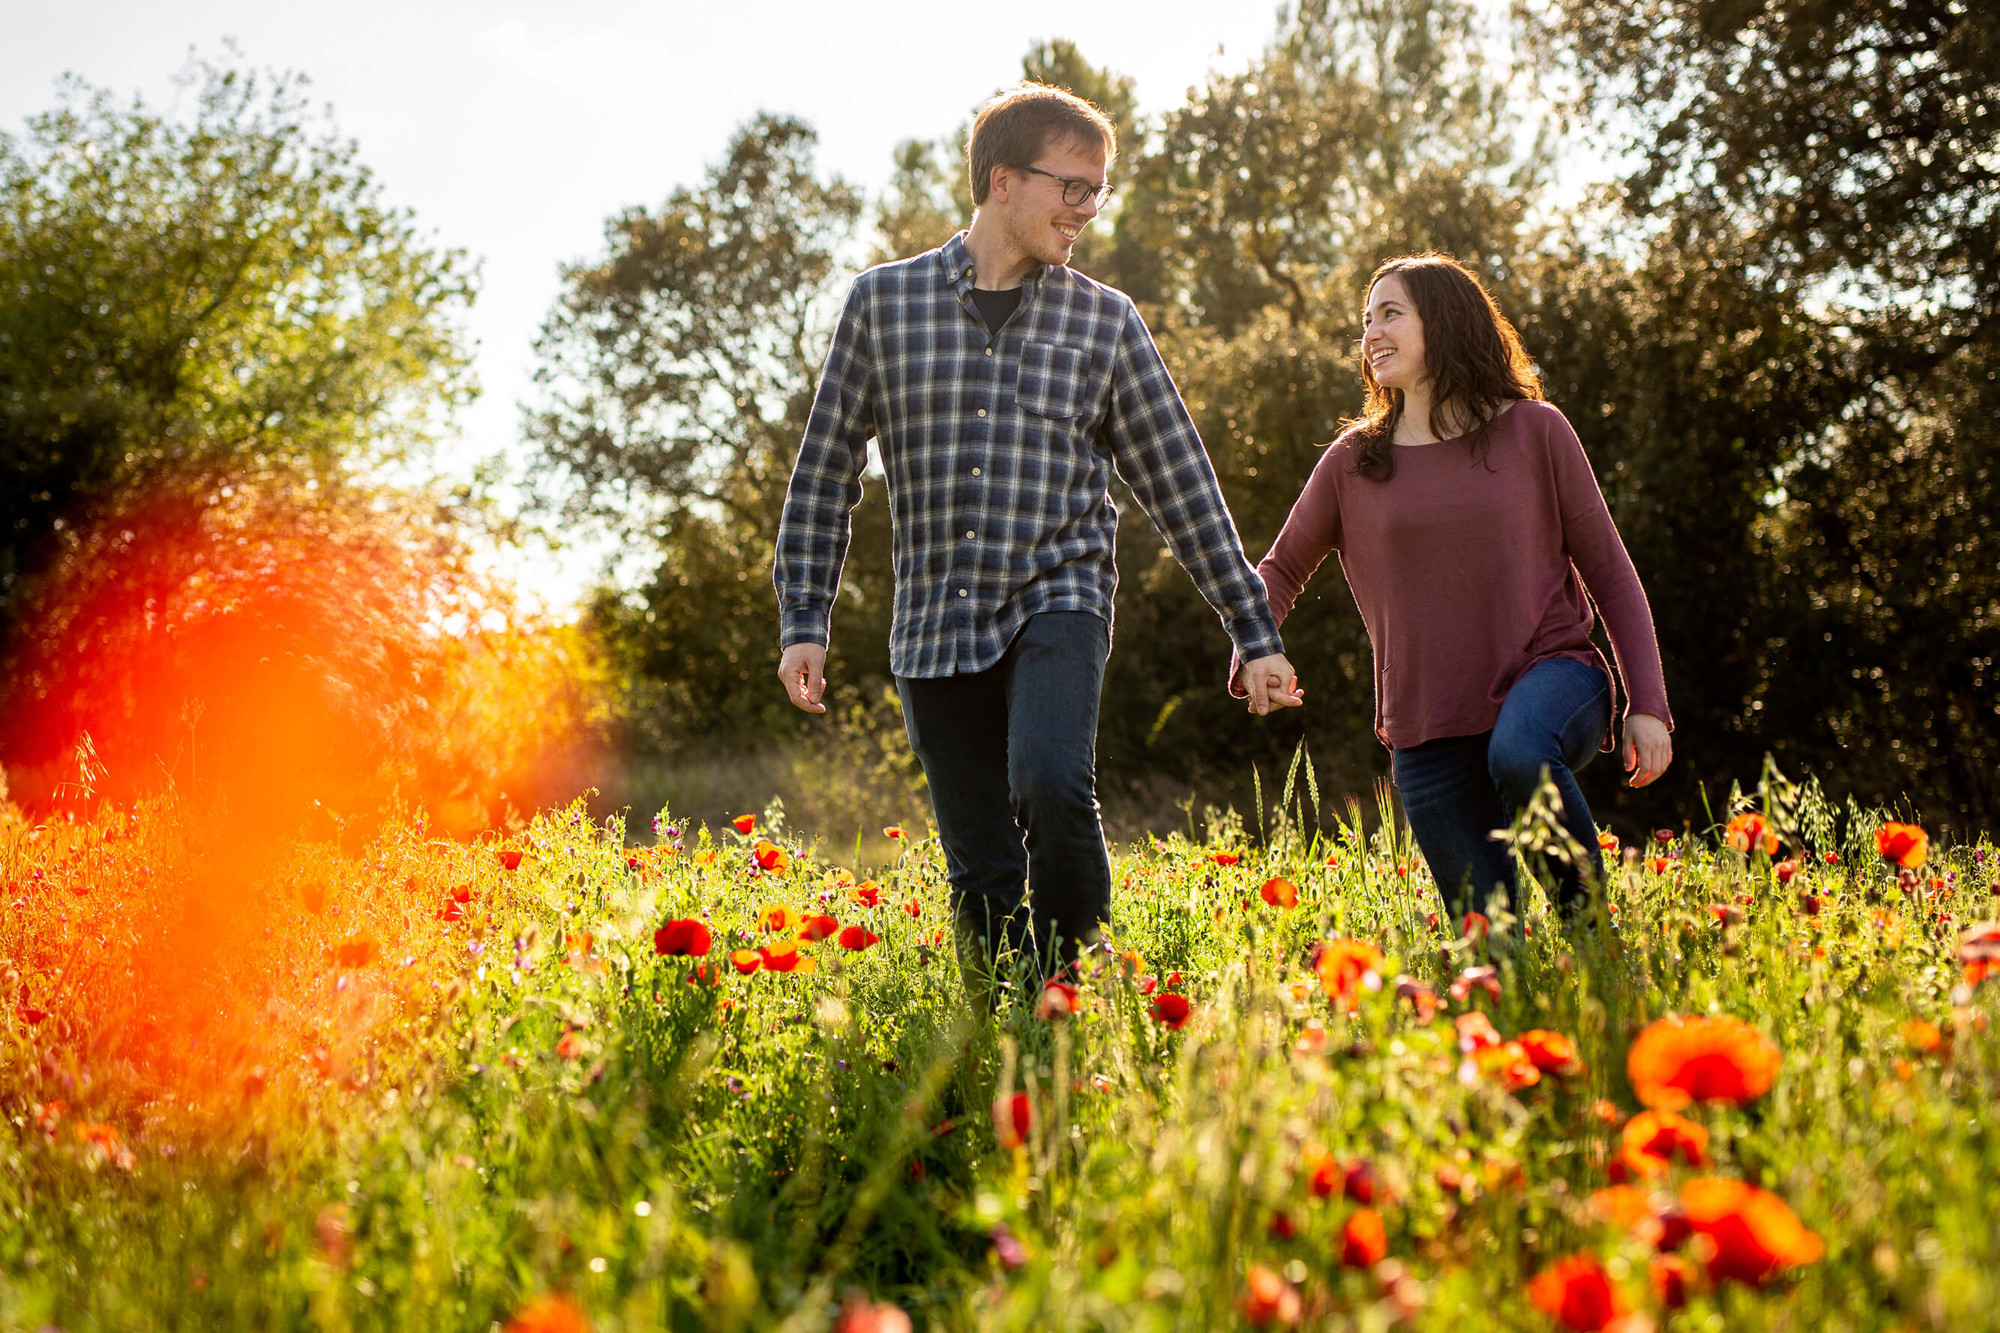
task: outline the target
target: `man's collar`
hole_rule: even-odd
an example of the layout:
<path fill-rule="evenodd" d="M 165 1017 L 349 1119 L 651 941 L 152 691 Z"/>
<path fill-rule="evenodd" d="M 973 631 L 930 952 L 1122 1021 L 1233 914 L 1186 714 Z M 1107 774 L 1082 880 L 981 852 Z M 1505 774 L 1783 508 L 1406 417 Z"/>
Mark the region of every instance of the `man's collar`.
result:
<path fill-rule="evenodd" d="M 968 232 L 962 230 L 949 239 L 939 250 L 946 279 L 961 294 L 972 287 L 976 276 L 974 263 L 965 242 Z M 1036 262 L 1023 277 L 1023 285 L 1038 286 L 1048 271 L 1047 265 Z"/>

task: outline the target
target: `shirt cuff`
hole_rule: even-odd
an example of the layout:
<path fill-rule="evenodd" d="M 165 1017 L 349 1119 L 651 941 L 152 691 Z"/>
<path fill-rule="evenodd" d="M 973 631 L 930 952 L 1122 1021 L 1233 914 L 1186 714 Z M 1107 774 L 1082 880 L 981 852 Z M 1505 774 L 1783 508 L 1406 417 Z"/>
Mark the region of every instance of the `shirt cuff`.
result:
<path fill-rule="evenodd" d="M 829 617 L 825 611 L 812 608 L 791 608 L 781 611 L 780 650 L 802 643 L 826 645 L 830 642 L 829 629 Z"/>
<path fill-rule="evenodd" d="M 1232 637 L 1239 662 L 1246 662 L 1267 656 L 1284 654 L 1285 650 L 1275 620 L 1267 613 L 1256 617 L 1240 619 L 1232 629 Z"/>

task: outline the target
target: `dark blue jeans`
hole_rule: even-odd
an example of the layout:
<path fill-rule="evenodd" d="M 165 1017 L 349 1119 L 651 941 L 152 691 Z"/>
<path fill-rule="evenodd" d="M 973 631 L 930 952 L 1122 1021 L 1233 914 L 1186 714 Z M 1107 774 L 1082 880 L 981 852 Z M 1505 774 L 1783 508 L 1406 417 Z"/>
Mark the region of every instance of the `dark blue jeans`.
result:
<path fill-rule="evenodd" d="M 1588 853 L 1587 874 L 1601 878 L 1603 868 L 1594 821 L 1573 775 L 1597 755 L 1610 722 L 1610 687 L 1601 669 L 1560 657 L 1534 665 L 1509 691 L 1492 732 L 1439 739 L 1393 752 L 1393 773 L 1411 830 L 1452 913 L 1483 909 L 1494 887 L 1502 888 L 1516 904 L 1514 854 L 1489 834 L 1508 825 L 1533 794 L 1545 765 L 1562 801 L 1562 823 Z M 1560 907 L 1572 913 L 1586 900 L 1578 869 L 1554 861 Z"/>
<path fill-rule="evenodd" d="M 1106 621 L 1088 612 L 1051 612 L 1031 616 L 998 664 L 987 671 L 933 679 L 897 678 L 910 743 L 925 772 L 946 862 L 960 940 L 980 941 L 989 961 L 1002 946 L 1039 957 L 1044 970 L 1075 958 L 1080 944 L 1093 938 L 1110 905 L 1110 869 L 1095 792 L 1094 751 L 1101 687 L 1110 642 Z M 1030 889 L 1032 914 L 1021 909 Z"/>

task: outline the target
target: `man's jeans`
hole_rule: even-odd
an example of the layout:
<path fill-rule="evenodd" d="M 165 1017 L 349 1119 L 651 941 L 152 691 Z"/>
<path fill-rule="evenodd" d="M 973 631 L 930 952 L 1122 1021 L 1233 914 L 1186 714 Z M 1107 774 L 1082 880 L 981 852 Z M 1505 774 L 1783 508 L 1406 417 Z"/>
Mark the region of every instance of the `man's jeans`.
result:
<path fill-rule="evenodd" d="M 1031 616 L 997 665 L 983 672 L 930 679 L 897 678 L 908 736 L 926 775 L 946 861 L 964 967 L 971 951 L 983 952 L 988 966 L 1002 947 L 1037 955 L 1045 973 L 1059 959 L 1070 962 L 1110 910 L 1110 870 L 1094 786 L 1094 749 L 1101 687 L 1110 641 L 1106 621 L 1089 612 L 1049 612 Z M 1025 889 L 1032 889 L 1032 921 L 1022 907 Z"/>
<path fill-rule="evenodd" d="M 1507 694 L 1494 730 L 1478 735 L 1437 739 L 1393 752 L 1394 777 L 1414 836 L 1451 911 L 1482 910 L 1496 885 L 1518 903 L 1514 890 L 1515 856 L 1489 834 L 1508 826 L 1533 795 L 1545 765 L 1562 801 L 1562 823 L 1588 853 L 1587 873 L 1601 880 L 1603 868 L 1594 821 L 1573 775 L 1595 756 L 1608 727 L 1611 702 L 1608 682 L 1599 668 L 1561 657 L 1539 663 L 1522 676 Z M 1586 897 L 1577 869 L 1554 861 L 1559 903 L 1566 912 L 1576 912 Z"/>

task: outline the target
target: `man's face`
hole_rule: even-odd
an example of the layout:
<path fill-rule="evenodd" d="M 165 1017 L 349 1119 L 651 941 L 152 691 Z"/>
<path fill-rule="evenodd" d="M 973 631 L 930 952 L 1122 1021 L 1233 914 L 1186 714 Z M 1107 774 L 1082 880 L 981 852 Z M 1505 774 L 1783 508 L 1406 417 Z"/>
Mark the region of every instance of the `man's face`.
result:
<path fill-rule="evenodd" d="M 1081 204 L 1073 206 L 1063 203 L 1064 184 L 1045 175 L 1010 168 L 1004 214 L 1006 235 L 1019 249 L 1043 265 L 1062 266 L 1068 264 L 1077 238 L 1097 214 L 1100 205 L 1095 195 L 1088 196 Z M 1047 147 L 1030 165 L 1056 176 L 1086 181 L 1096 187 L 1107 180 L 1108 160 L 1100 148 L 1064 138 Z"/>

